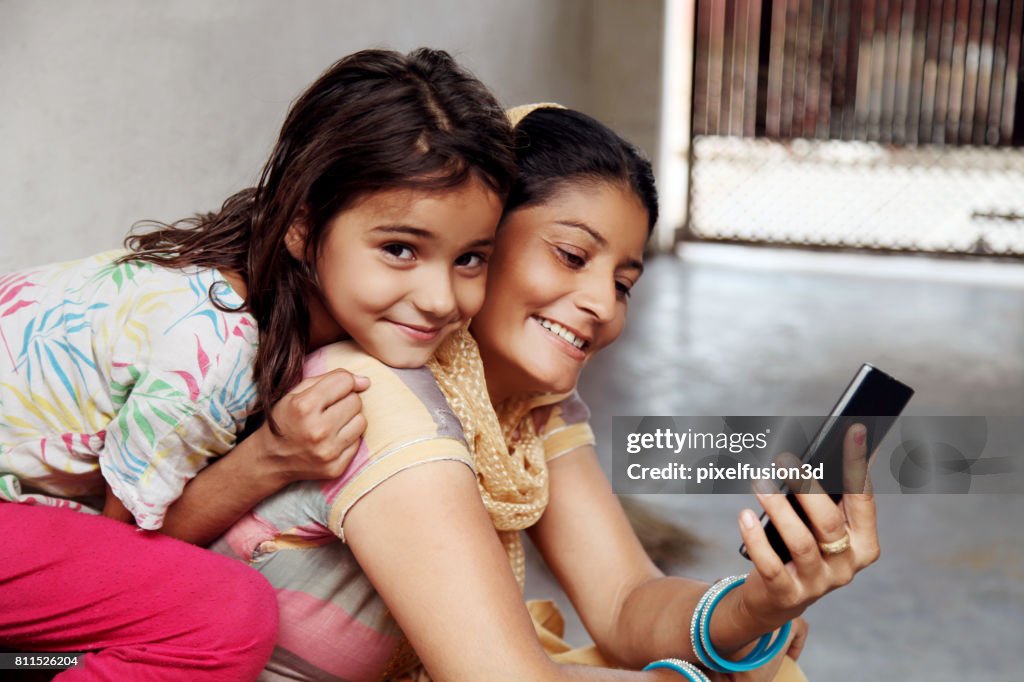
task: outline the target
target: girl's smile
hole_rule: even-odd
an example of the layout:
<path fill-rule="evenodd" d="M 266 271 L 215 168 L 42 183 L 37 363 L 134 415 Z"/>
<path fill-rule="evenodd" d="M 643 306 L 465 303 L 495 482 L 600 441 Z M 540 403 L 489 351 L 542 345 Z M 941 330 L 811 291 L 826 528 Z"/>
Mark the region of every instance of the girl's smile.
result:
<path fill-rule="evenodd" d="M 373 192 L 332 218 L 314 261 L 319 294 L 310 304 L 310 347 L 317 348 L 340 339 L 351 338 L 369 354 L 396 368 L 420 367 L 426 363 L 443 340 L 477 313 L 483 301 L 487 266 L 501 209 L 501 198 L 475 177 L 453 190 L 423 190 L 401 189 Z M 310 259 L 301 221 L 289 231 L 288 248 L 294 258 Z"/>

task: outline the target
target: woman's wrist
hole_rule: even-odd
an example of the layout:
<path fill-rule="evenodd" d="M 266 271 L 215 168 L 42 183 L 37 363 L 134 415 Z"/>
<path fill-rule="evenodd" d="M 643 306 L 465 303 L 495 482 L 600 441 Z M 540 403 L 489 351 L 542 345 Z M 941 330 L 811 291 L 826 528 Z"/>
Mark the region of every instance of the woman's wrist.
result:
<path fill-rule="evenodd" d="M 711 640 L 718 651 L 731 657 L 734 655 L 741 656 L 750 649 L 758 638 L 767 633 L 775 631 L 795 617 L 780 613 L 775 614 L 759 612 L 751 608 L 749 597 L 749 587 L 744 583 L 725 595 L 712 613 L 708 627 Z"/>
<path fill-rule="evenodd" d="M 729 595 L 747 583 L 747 576 L 732 576 L 717 581 L 700 599 L 691 620 L 691 645 L 701 663 L 712 670 L 725 673 L 752 671 L 761 667 L 776 657 L 787 643 L 792 626 L 792 622 L 787 622 L 779 629 L 774 629 L 761 633 L 756 643 L 750 648 L 737 655 L 733 652 L 724 651 L 715 644 L 711 635 L 711 620 L 715 613 Z"/>
<path fill-rule="evenodd" d="M 757 635 L 776 630 L 801 615 L 804 609 L 782 610 L 772 611 L 757 607 L 757 601 L 751 598 L 752 587 L 744 583 L 724 598 L 720 607 L 731 601 L 730 610 L 736 618 L 742 619 Z"/>

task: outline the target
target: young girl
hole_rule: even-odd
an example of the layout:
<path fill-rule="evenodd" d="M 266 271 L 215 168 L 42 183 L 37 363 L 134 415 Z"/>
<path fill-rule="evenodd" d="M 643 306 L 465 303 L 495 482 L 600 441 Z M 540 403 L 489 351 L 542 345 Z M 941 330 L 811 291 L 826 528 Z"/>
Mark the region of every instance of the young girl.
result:
<path fill-rule="evenodd" d="M 0 283 L 3 359 L 0 363 L 0 495 L 38 507 L 26 516 L 26 505 L 0 504 L 0 521 L 18 528 L 9 560 L 0 569 L 0 580 L 21 606 L 0 615 L 0 641 L 7 646 L 65 649 L 73 631 L 77 648 L 115 648 L 116 637 L 94 646 L 88 630 L 109 611 L 124 616 L 125 623 L 103 622 L 104 631 L 117 634 L 129 620 L 143 620 L 154 605 L 140 599 L 141 609 L 111 607 L 110 578 L 123 590 L 119 555 L 144 555 L 143 547 L 125 540 L 122 526 L 89 518 L 89 542 L 99 542 L 115 556 L 102 580 L 51 536 L 54 526 L 76 536 L 79 515 L 38 506 L 49 505 L 85 510 L 80 498 L 110 492 L 104 512 L 117 516 L 124 508 L 142 529 L 159 529 L 195 542 L 208 541 L 261 498 L 295 479 L 336 476 L 347 464 L 362 427 L 353 388 L 366 388 L 339 371 L 300 384 L 303 357 L 316 347 L 347 337 L 391 367 L 421 367 L 445 338 L 466 323 L 482 302 L 486 261 L 512 171 L 508 121 L 488 91 L 442 52 L 422 50 L 406 55 L 368 50 L 340 60 L 294 103 L 258 185 L 230 197 L 219 210 L 129 240 L 134 253 L 112 252 L 81 261 L 14 273 Z M 159 586 L 168 570 L 178 573 L 195 552 L 174 545 L 141 579 Z M 223 598 L 247 598 L 212 578 L 203 609 Z M 235 447 L 246 418 L 261 409 L 268 422 Z M 86 613 L 71 612 L 60 587 L 85 593 Z M 182 489 L 211 457 L 231 452 L 194 480 L 183 496 Z M 46 637 L 34 625 L 42 608 L 50 608 Z M 244 633 L 255 614 L 242 607 L 246 622 L 231 623 Z M 274 613 L 256 619 L 274 628 Z M 35 594 L 42 583 L 58 587 Z"/>
<path fill-rule="evenodd" d="M 314 352 L 306 364 L 310 376 L 340 366 L 370 377 L 372 386 L 362 395 L 368 427 L 350 470 L 334 481 L 296 483 L 262 502 L 212 546 L 257 568 L 276 586 L 282 624 L 277 647 L 261 679 L 395 679 L 421 663 L 435 680 L 676 680 L 672 670 L 637 671 L 657 657 L 695 658 L 690 646 L 690 617 L 707 584 L 663 576 L 643 553 L 597 462 L 586 407 L 572 391 L 586 361 L 622 333 L 630 290 L 641 274 L 643 246 L 658 213 L 650 167 L 635 150 L 598 122 L 575 112 L 543 107 L 527 116 L 516 128 L 518 170 L 491 261 L 487 296 L 468 333 L 459 331 L 441 347 L 427 370 L 391 369 L 347 342 Z M 784 570 L 757 527 L 740 526 L 757 567 L 746 582 L 722 600 L 709 627 L 715 647 L 730 653 L 797 616 L 814 600 L 843 583 L 878 554 L 871 499 L 853 496 L 845 501 L 853 547 L 839 555 L 803 554 L 794 571 Z M 522 602 L 523 566 L 519 530 L 527 530 L 578 609 L 598 648 L 574 653 L 544 623 L 543 612 Z M 806 545 L 808 530 L 774 499 L 763 502 L 792 547 Z M 806 502 L 816 534 L 844 527 L 843 511 L 826 499 Z M 735 675 L 736 680 L 770 680 L 784 664 L 781 654 L 757 671 Z M 798 655 L 805 627 L 799 619 L 782 649 Z M 801 679 L 789 662 L 786 680 Z M 846 443 L 853 457 L 864 441 Z"/>

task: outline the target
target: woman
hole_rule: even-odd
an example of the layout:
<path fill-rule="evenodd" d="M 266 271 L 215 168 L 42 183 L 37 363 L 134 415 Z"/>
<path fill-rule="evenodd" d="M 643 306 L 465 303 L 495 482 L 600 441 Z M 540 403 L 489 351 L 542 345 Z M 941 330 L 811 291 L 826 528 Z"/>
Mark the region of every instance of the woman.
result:
<path fill-rule="evenodd" d="M 392 370 L 345 344 L 327 347 L 310 358 L 307 374 L 343 366 L 372 380 L 362 399 L 367 425 L 364 443 L 346 475 L 330 484 L 298 483 L 260 505 L 214 546 L 251 563 L 276 585 L 281 613 L 281 636 L 265 677 L 370 679 L 399 675 L 418 659 L 435 680 L 680 680 L 673 670 L 637 671 L 655 658 L 695 658 L 690 645 L 690 619 L 708 586 L 695 580 L 664 577 L 644 554 L 598 463 L 584 405 L 571 391 L 589 357 L 615 340 L 623 329 L 630 290 L 642 273 L 643 247 L 658 214 L 650 164 L 611 131 L 583 114 L 547 106 L 528 111 L 516 127 L 519 175 L 510 195 L 491 259 L 486 302 L 469 329 L 443 346 L 430 370 Z M 746 582 L 724 595 L 707 627 L 714 649 L 733 653 L 798 616 L 821 595 L 843 584 L 878 555 L 871 496 L 849 496 L 839 508 L 823 495 L 804 501 L 815 530 L 812 535 L 780 497 L 768 495 L 761 500 L 797 558 L 787 571 L 747 509 L 739 527 L 756 566 Z M 537 638 L 559 644 L 534 624 L 522 601 L 522 528 L 528 532 L 574 604 L 597 647 L 584 662 L 627 669 L 555 664 Z M 783 661 L 778 655 L 765 667 L 736 679 L 769 680 Z M 816 543 L 835 543 L 849 532 L 850 548 L 838 554 L 821 554 Z M 850 433 L 846 448 L 863 456 L 863 430 Z M 782 643 L 795 655 L 801 646 L 803 625 L 797 624 L 795 637 Z"/>

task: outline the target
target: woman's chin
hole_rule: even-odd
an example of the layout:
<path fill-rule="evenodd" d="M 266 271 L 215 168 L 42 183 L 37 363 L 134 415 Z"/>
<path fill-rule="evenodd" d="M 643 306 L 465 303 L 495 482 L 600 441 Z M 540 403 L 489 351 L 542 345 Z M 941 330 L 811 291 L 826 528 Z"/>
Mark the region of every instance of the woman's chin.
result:
<path fill-rule="evenodd" d="M 532 386 L 529 388 L 529 392 L 555 393 L 568 393 L 575 389 L 579 378 L 579 372 L 553 371 L 542 372 L 537 371 L 527 373 L 530 378 Z"/>

